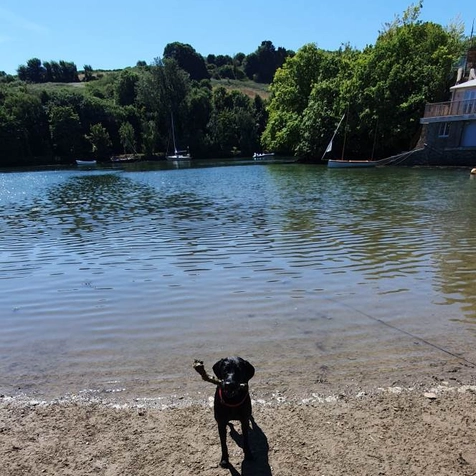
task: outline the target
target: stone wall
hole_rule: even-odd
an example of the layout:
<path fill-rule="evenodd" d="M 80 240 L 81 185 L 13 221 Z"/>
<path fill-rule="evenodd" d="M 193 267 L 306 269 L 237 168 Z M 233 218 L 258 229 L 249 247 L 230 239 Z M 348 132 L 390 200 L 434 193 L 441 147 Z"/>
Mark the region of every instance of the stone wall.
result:
<path fill-rule="evenodd" d="M 421 134 L 416 149 L 421 149 L 410 155 L 408 159 L 403 162 L 402 165 L 413 166 L 418 165 L 441 166 L 461 166 L 476 167 L 476 147 L 466 148 L 458 147 L 460 143 L 464 125 L 464 121 L 458 121 L 450 123 L 450 131 L 448 137 L 439 137 L 440 123 L 432 123 L 423 125 Z"/>

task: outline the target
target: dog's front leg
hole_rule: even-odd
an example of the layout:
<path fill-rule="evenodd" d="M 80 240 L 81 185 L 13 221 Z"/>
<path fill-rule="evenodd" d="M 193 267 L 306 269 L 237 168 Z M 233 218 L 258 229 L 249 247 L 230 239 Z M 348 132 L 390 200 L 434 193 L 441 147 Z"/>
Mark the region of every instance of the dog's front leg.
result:
<path fill-rule="evenodd" d="M 222 456 L 221 457 L 220 466 L 224 468 L 227 468 L 229 464 L 229 458 L 227 446 L 226 441 L 226 421 L 218 421 L 217 424 L 218 424 L 218 428 L 220 440 Z"/>
<path fill-rule="evenodd" d="M 249 420 L 247 419 L 243 419 L 245 420 L 240 420 L 241 424 L 243 439 L 243 448 L 245 459 L 246 460 L 252 460 L 253 458 L 249 443 Z"/>

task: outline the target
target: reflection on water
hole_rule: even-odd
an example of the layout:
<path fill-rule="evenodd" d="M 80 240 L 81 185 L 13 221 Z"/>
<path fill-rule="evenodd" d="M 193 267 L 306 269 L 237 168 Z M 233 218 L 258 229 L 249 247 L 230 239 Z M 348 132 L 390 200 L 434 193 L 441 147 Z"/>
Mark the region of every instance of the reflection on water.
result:
<path fill-rule="evenodd" d="M 190 360 L 197 357 L 211 360 L 232 353 L 245 353 L 269 376 L 279 369 L 317 368 L 327 361 L 326 368 L 341 369 L 342 362 L 357 360 L 361 366 L 370 365 L 393 358 L 423 359 L 404 337 L 398 341 L 365 316 L 371 316 L 443 345 L 451 327 L 453 345 L 465 345 L 476 318 L 475 249 L 476 181 L 470 180 L 466 171 L 382 169 L 364 171 L 336 170 L 296 164 L 250 165 L 147 170 L 136 167 L 113 170 L 0 173 L 1 254 L 0 265 L 2 333 L 0 337 L 0 393 L 17 390 L 53 394 L 120 382 L 133 393 L 144 393 L 148 387 L 166 392 L 186 388 L 175 382 L 187 374 Z"/>

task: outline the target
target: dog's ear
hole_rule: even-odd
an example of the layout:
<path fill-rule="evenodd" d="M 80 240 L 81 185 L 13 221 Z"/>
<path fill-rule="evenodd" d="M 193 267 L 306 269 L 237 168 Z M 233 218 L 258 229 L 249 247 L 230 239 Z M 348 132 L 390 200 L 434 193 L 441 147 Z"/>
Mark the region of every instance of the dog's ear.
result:
<path fill-rule="evenodd" d="M 248 362 L 249 361 L 244 360 L 243 363 L 245 371 L 246 381 L 248 381 L 253 377 L 255 373 L 255 369 L 253 365 Z"/>
<path fill-rule="evenodd" d="M 215 374 L 219 379 L 223 379 L 222 368 L 222 364 L 224 360 L 225 359 L 221 359 L 213 365 L 212 369 Z"/>

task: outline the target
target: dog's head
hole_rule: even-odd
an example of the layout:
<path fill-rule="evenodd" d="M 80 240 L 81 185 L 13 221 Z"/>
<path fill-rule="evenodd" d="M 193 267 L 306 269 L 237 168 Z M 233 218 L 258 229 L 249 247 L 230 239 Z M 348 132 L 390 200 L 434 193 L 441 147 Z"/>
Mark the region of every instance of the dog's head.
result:
<path fill-rule="evenodd" d="M 216 376 L 222 381 L 220 384 L 226 397 L 234 397 L 242 388 L 246 386 L 249 380 L 254 376 L 255 370 L 253 366 L 247 361 L 239 357 L 228 357 L 220 360 L 214 364 L 213 369 Z"/>

